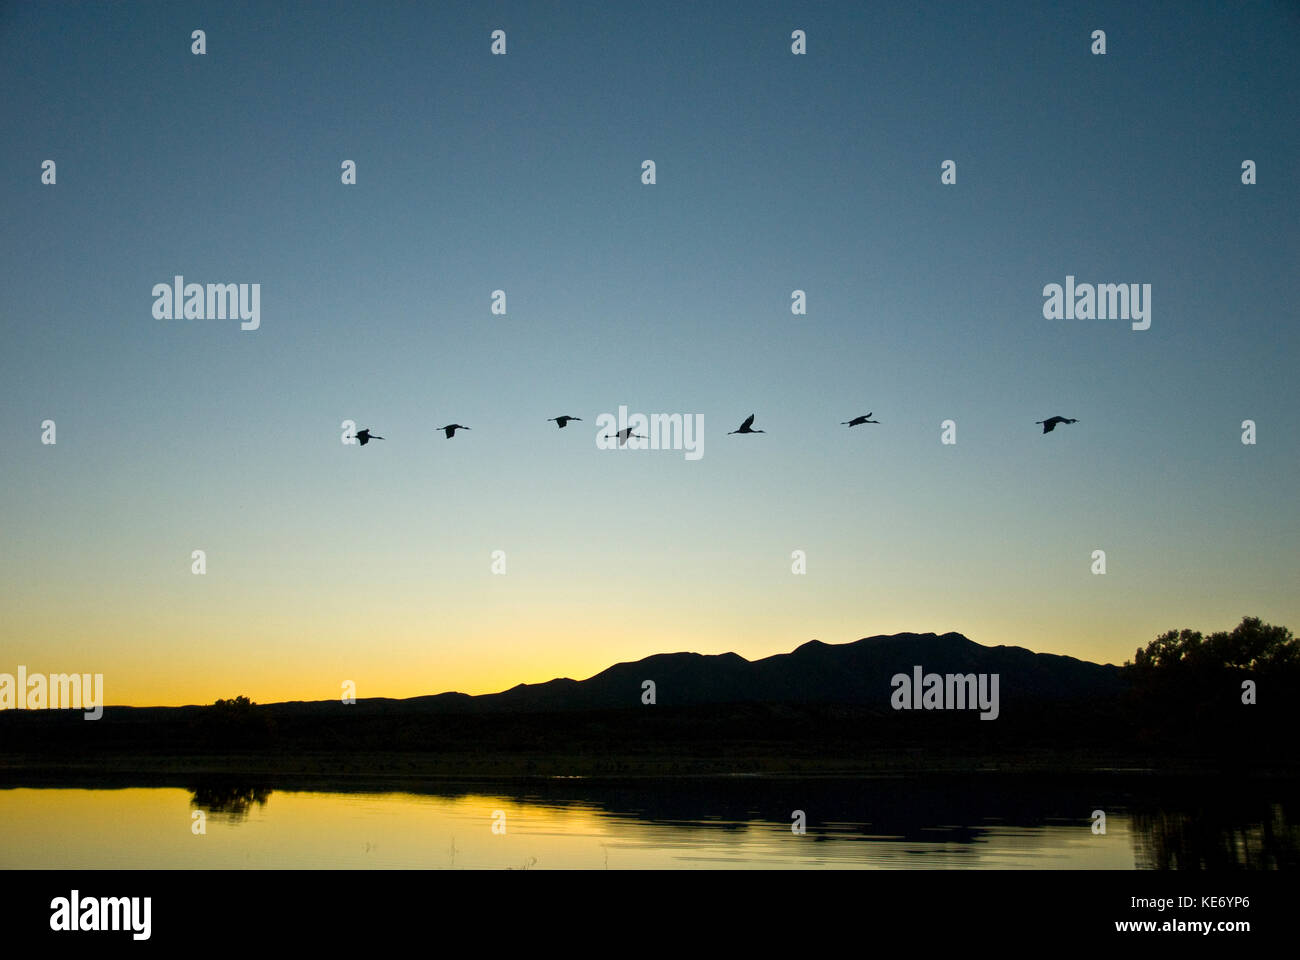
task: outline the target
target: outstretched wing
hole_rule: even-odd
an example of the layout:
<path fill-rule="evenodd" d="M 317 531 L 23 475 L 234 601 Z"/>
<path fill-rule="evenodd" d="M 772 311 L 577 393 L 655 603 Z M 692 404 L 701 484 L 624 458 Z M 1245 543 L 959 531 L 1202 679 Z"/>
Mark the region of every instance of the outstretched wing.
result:
<path fill-rule="evenodd" d="M 747 418 L 745 419 L 739 429 L 743 431 L 751 427 L 755 419 L 756 414 L 752 414 Z"/>

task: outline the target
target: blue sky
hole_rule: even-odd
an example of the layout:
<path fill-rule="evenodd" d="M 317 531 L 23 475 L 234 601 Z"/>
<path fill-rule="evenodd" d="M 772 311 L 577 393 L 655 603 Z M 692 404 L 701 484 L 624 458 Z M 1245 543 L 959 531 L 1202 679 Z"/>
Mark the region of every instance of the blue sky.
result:
<path fill-rule="evenodd" d="M 1245 613 L 1297 626 L 1295 364 L 1300 208 L 1290 166 L 1298 150 L 1294 4 L 1015 4 L 995 10 L 943 4 L 379 4 L 6 5 L 0 14 L 3 242 L 0 504 L 0 650 L 33 669 L 106 669 L 109 701 L 188 702 L 252 691 L 258 700 L 329 697 L 350 677 L 363 696 L 494 689 L 678 648 L 753 656 L 895 630 L 959 630 L 974 639 L 1115 662 L 1169 627 L 1231 628 Z M 193 282 L 261 282 L 261 329 L 243 333 L 235 320 L 154 320 L 151 287 L 178 274 Z M 594 419 L 623 405 L 633 411 L 704 415 L 705 455 L 596 449 Z M 1151 283 L 1151 329 L 1113 320 L 1043 320 L 1042 287 L 1073 274 L 1080 282 Z M 362 449 L 338 442 L 347 418 L 387 438 Z M 1043 437 L 1033 422 L 1058 413 L 1080 421 Z M 764 436 L 725 436 L 753 411 Z M 848 430 L 840 422 L 870 410 L 882 424 Z M 448 442 L 433 428 L 451 421 L 474 428 Z M 207 550 L 209 574 L 190 574 L 191 550 Z M 494 28 L 507 30 L 507 56 L 488 53 Z M 808 315 L 790 314 L 791 290 L 807 291 Z M 794 28 L 807 30 L 808 55 L 790 54 Z M 1090 574 L 1092 550 L 1107 550 L 1108 574 Z M 494 289 L 508 293 L 507 316 L 489 314 Z M 959 442 L 941 446 L 939 422 L 952 418 Z M 585 418 L 562 432 L 544 420 L 562 413 Z M 1240 443 L 1242 419 L 1257 421 L 1258 444 Z M 794 549 L 808 552 L 808 575 L 789 572 Z M 45 417 L 57 421 L 58 444 L 39 443 Z M 57 185 L 40 184 L 42 160 L 57 161 Z M 508 574 L 490 574 L 493 549 L 507 551 Z M 341 161 L 357 162 L 357 185 L 340 184 Z M 1106 56 L 1088 52 L 1096 28 L 1107 31 Z M 206 30 L 207 54 L 189 52 L 194 28 Z M 946 159 L 957 161 L 957 185 L 939 184 Z M 1257 162 L 1258 184 L 1240 183 L 1244 159 Z M 653 187 L 639 181 L 644 159 L 658 165 Z"/>

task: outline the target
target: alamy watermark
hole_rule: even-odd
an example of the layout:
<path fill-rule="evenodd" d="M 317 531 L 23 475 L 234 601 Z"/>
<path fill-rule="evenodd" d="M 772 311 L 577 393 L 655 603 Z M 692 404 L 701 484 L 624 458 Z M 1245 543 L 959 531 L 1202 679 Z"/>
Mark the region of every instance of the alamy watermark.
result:
<path fill-rule="evenodd" d="M 103 674 L 28 674 L 25 665 L 19 665 L 17 676 L 0 672 L 0 710 L 17 709 L 65 709 L 84 710 L 86 720 L 98 720 L 103 716 Z"/>
<path fill-rule="evenodd" d="M 1042 312 L 1045 319 L 1113 319 L 1132 320 L 1132 330 L 1148 330 L 1151 324 L 1151 283 L 1113 284 L 1076 284 L 1074 275 L 1067 275 L 1065 285 L 1051 283 L 1044 286 L 1042 294 L 1045 299 Z"/>
<path fill-rule="evenodd" d="M 51 900 L 50 930 L 62 932 L 93 931 L 128 931 L 136 941 L 151 939 L 151 897 L 82 897 L 77 889 L 73 889 L 68 897 L 58 897 Z"/>
<path fill-rule="evenodd" d="M 625 405 L 618 407 L 618 415 L 603 413 L 596 417 L 596 444 L 598 449 L 667 450 L 684 450 L 685 460 L 699 460 L 703 454 L 703 414 L 629 414 Z"/>
<path fill-rule="evenodd" d="M 921 665 L 914 665 L 912 675 L 897 673 L 890 680 L 894 690 L 890 699 L 893 710 L 940 709 L 954 710 L 981 709 L 980 720 L 993 720 L 999 716 L 999 674 L 924 674 Z"/>
<path fill-rule="evenodd" d="M 160 283 L 154 285 L 151 295 L 155 298 L 152 312 L 154 319 L 240 319 L 242 331 L 258 330 L 260 323 L 260 283 L 185 283 L 183 275 L 176 275 L 172 284 Z"/>

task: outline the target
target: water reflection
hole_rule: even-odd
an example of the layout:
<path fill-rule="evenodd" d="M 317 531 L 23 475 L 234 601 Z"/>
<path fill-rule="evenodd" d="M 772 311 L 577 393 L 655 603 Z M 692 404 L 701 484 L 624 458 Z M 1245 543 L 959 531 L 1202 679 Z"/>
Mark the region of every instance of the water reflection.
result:
<path fill-rule="evenodd" d="M 263 780 L 206 777 L 188 784 L 114 789 L 0 788 L 0 867 L 42 867 L 247 867 L 583 869 L 724 867 L 771 868 L 915 868 L 1294 869 L 1300 862 L 1294 786 L 1270 784 L 1217 792 L 1201 782 L 1152 785 L 1119 781 L 1084 792 L 1073 779 L 972 776 L 835 780 L 745 778 L 624 781 L 534 780 L 514 784 Z M 190 831 L 190 812 L 198 808 L 213 815 L 204 836 Z M 1092 833 L 1091 810 L 1107 811 L 1106 835 Z M 798 810 L 806 819 L 806 834 L 791 832 Z"/>
<path fill-rule="evenodd" d="M 1293 869 L 1300 865 L 1300 827 L 1295 816 L 1296 807 L 1282 804 L 1245 801 L 1227 808 L 1198 808 L 1193 811 L 1141 811 L 1134 816 L 1135 861 L 1143 869 Z"/>
<path fill-rule="evenodd" d="M 643 783 L 597 783 L 571 778 L 537 781 L 500 797 L 516 805 L 584 813 L 627 826 L 636 839 L 614 844 L 626 850 L 654 837 L 654 843 L 673 845 L 701 832 L 717 838 L 733 835 L 752 845 L 755 833 L 781 837 L 799 810 L 814 857 L 836 856 L 816 849 L 821 844 L 877 844 L 880 849 L 858 854 L 862 860 L 936 857 L 946 865 L 958 865 L 968 854 L 1018 851 L 1021 859 L 1038 842 L 1095 836 L 1091 816 L 1069 816 L 1079 791 L 1070 785 L 1039 782 L 1009 790 L 1006 778 L 959 778 L 798 781 L 781 779 L 735 778 Z M 1132 811 L 1114 798 L 1108 799 L 1108 833 L 1118 828 L 1131 838 L 1132 867 L 1140 869 L 1289 869 L 1300 865 L 1300 827 L 1282 803 L 1253 802 L 1229 792 L 1195 808 L 1151 807 L 1152 797 L 1140 798 Z M 213 782 L 196 789 L 191 804 L 243 818 L 251 801 L 263 806 L 272 791 L 263 785 Z M 392 802 L 420 797 L 454 799 L 475 796 L 473 785 L 438 784 L 387 795 Z M 601 866 L 608 868 L 610 843 L 600 839 Z M 511 869 L 528 869 L 538 864 L 532 856 Z M 1089 865 L 1080 850 L 1067 865 Z M 454 865 L 456 850 L 453 838 L 448 865 Z"/>
<path fill-rule="evenodd" d="M 190 805 L 212 815 L 218 815 L 232 822 L 237 822 L 247 818 L 250 807 L 255 804 L 259 807 L 265 806 L 272 792 L 271 788 L 263 784 L 251 784 L 228 778 L 215 778 L 202 781 L 194 787 Z"/>

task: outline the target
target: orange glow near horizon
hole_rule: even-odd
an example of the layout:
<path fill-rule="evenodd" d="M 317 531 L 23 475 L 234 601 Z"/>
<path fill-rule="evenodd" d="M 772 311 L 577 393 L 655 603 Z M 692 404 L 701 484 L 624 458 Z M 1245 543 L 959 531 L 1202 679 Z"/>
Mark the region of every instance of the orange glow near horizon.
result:
<path fill-rule="evenodd" d="M 1099 662 L 1121 663 L 1164 629 L 1187 625 L 1202 629 L 1227 629 L 1235 624 L 1169 623 L 1123 635 L 1116 631 L 1101 641 L 1079 630 L 1075 636 L 1032 637 L 996 621 L 977 623 L 973 629 L 947 622 L 916 624 L 901 616 L 881 619 L 873 630 L 855 630 L 826 618 L 818 630 L 797 631 L 790 616 L 770 618 L 760 630 L 747 621 L 714 623 L 668 630 L 598 618 L 599 639 L 580 635 L 571 626 L 527 631 L 518 624 L 457 625 L 460 639 L 427 638 L 413 625 L 396 616 L 377 629 L 391 639 L 365 643 L 361 656 L 347 655 L 350 631 L 360 625 L 305 625 L 296 630 L 272 621 L 239 642 L 215 647 L 208 638 L 218 632 L 216 625 L 192 635 L 188 644 L 178 646 L 141 635 L 103 629 L 97 644 L 79 644 L 58 658 L 40 650 L 42 641 L 25 644 L 0 669 L 12 673 L 20 662 L 32 673 L 103 672 L 108 705 L 167 706 L 210 703 L 219 698 L 245 695 L 259 703 L 338 698 L 344 681 L 353 681 L 358 698 L 384 697 L 398 699 L 452 691 L 476 695 L 502 691 L 521 683 L 538 683 L 561 677 L 583 680 L 613 665 L 667 652 L 736 653 L 751 661 L 789 651 L 813 638 L 832 644 L 848 643 L 866 636 L 904 632 L 958 632 L 983 645 L 1008 645 Z M 492 642 L 489 628 L 521 640 Z"/>

